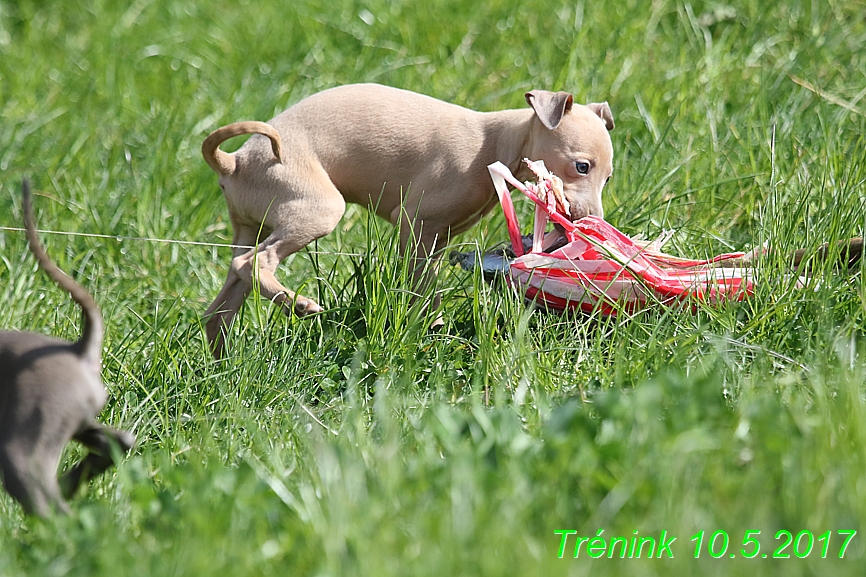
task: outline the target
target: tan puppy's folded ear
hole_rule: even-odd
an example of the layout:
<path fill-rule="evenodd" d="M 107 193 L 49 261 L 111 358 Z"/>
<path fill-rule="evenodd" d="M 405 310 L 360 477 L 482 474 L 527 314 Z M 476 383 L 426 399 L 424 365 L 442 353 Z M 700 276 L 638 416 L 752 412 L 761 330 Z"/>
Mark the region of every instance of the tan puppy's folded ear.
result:
<path fill-rule="evenodd" d="M 612 112 L 607 102 L 600 103 L 590 103 L 585 105 L 604 121 L 607 129 L 609 131 L 613 130 L 615 126 Z"/>
<path fill-rule="evenodd" d="M 536 115 L 541 121 L 544 126 L 551 130 L 556 129 L 559 125 L 566 112 L 572 108 L 573 104 L 573 96 L 566 92 L 553 92 L 541 90 L 533 90 L 525 94 L 526 101 L 533 109 Z"/>

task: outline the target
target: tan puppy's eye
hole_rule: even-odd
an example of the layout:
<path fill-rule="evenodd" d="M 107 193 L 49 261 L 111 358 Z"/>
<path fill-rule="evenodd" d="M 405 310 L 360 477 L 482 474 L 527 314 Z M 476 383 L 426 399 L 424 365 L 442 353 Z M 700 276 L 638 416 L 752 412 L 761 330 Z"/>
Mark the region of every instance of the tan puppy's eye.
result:
<path fill-rule="evenodd" d="M 588 173 L 590 168 L 590 163 L 583 161 L 578 161 L 574 164 L 576 169 L 579 174 L 584 175 Z"/>

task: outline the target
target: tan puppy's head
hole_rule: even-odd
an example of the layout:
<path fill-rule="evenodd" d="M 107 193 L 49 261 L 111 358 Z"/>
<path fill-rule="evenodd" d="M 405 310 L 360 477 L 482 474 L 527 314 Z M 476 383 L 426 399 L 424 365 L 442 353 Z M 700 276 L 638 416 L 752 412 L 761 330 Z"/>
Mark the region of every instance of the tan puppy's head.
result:
<path fill-rule="evenodd" d="M 583 105 L 575 105 L 571 94 L 564 92 L 552 92 L 537 90 L 526 93 L 526 100 L 536 113 L 530 136 L 528 151 L 530 160 L 543 160 L 548 170 L 562 179 L 566 199 L 570 205 L 570 219 L 576 220 L 592 214 L 603 218 L 601 191 L 612 174 L 613 147 L 608 132 L 614 128 L 614 121 L 608 102 Z"/>

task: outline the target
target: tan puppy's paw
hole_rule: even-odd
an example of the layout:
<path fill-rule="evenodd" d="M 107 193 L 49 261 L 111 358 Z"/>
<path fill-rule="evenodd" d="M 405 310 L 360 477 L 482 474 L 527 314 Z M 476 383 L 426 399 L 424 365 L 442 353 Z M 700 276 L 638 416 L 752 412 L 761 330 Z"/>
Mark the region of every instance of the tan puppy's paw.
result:
<path fill-rule="evenodd" d="M 311 314 L 324 312 L 324 309 L 314 301 L 305 297 L 298 295 L 294 301 L 294 313 L 299 317 L 303 317 Z M 290 310 L 287 306 L 285 309 L 286 314 L 290 314 Z"/>
<path fill-rule="evenodd" d="M 432 322 L 430 326 L 430 330 L 434 332 L 438 332 L 439 331 L 444 330 L 445 324 L 443 316 L 441 312 L 439 312 L 436 317 Z"/>

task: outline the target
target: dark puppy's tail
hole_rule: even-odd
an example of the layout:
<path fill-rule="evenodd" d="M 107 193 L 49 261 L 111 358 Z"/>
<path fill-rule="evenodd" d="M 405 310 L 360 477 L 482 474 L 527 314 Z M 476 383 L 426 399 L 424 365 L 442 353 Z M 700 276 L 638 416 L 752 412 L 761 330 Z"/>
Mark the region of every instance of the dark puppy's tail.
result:
<path fill-rule="evenodd" d="M 24 224 L 30 249 L 45 272 L 63 289 L 68 292 L 75 302 L 82 308 L 83 316 L 83 327 L 81 336 L 74 346 L 80 356 L 89 358 L 98 365 L 100 359 L 103 335 L 103 322 L 101 314 L 96 303 L 90 294 L 82 287 L 58 268 L 51 260 L 40 243 L 37 236 L 33 216 L 29 182 L 25 179 L 22 184 L 23 194 Z"/>
<path fill-rule="evenodd" d="M 273 152 L 277 160 L 282 162 L 281 140 L 278 131 L 272 126 L 263 122 L 255 121 L 242 121 L 219 128 L 210 134 L 202 144 L 202 153 L 209 166 L 220 175 L 229 175 L 235 171 L 236 165 L 234 156 L 219 149 L 220 144 L 232 137 L 249 134 L 259 134 L 269 138 Z"/>

